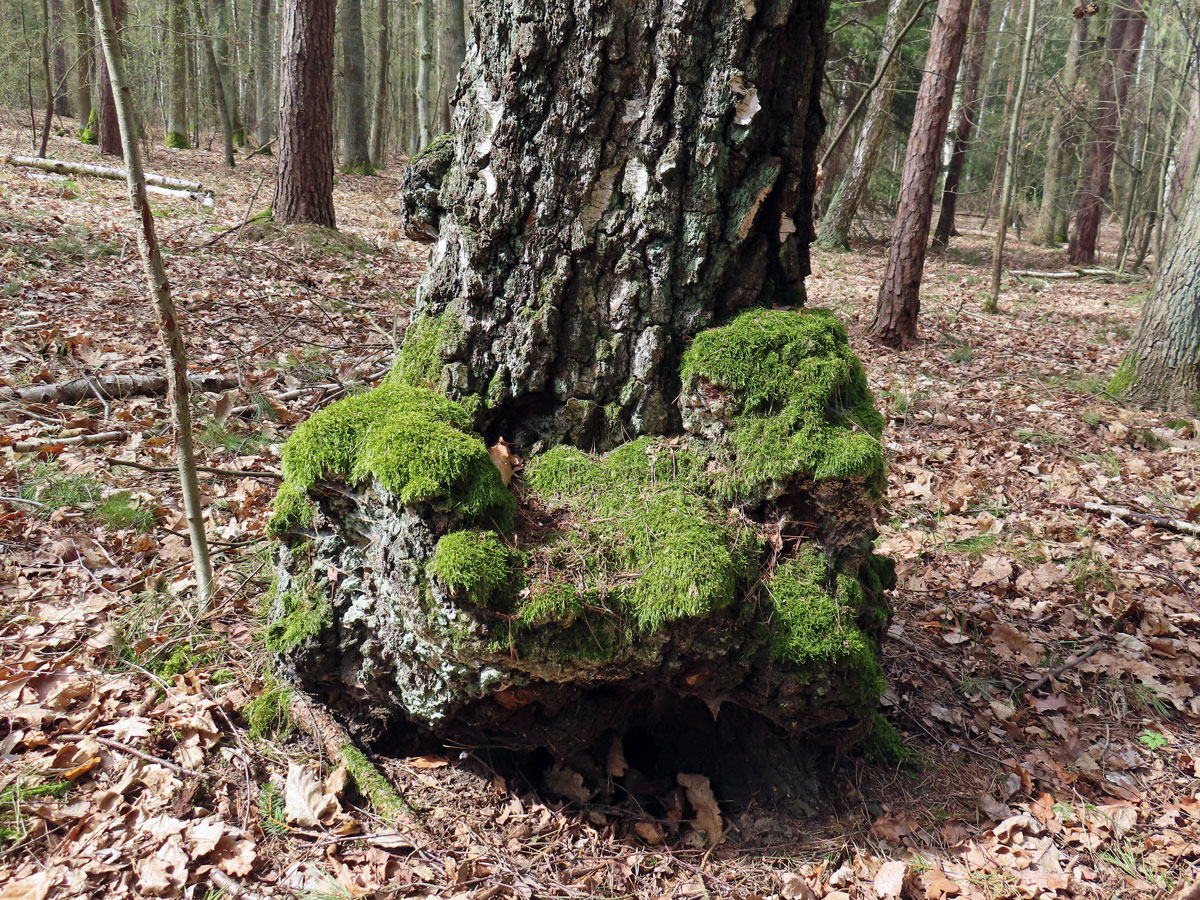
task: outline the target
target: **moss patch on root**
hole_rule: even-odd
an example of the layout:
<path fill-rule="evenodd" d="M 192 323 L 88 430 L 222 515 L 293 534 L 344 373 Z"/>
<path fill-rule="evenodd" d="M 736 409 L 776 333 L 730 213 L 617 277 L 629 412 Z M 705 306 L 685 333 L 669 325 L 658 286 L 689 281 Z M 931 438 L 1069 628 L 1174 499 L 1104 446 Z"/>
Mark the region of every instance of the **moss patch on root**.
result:
<path fill-rule="evenodd" d="M 885 483 L 885 462 L 879 440 L 884 422 L 874 405 L 860 361 L 849 347 L 846 329 L 830 311 L 753 309 L 743 313 L 725 326 L 700 333 L 683 357 L 681 371 L 685 395 L 698 395 L 703 399 L 714 390 L 730 401 L 731 419 L 725 437 L 732 453 L 728 492 L 733 498 L 764 497 L 796 478 L 861 481 L 880 491 Z"/>
<path fill-rule="evenodd" d="M 332 625 L 332 606 L 327 595 L 313 584 L 310 577 L 297 574 L 290 589 L 279 596 L 280 615 L 267 626 L 264 635 L 264 646 L 273 653 L 288 654 L 305 644 L 315 640 Z"/>
<path fill-rule="evenodd" d="M 171 131 L 166 134 L 165 146 L 170 149 L 180 149 L 185 150 L 190 149 L 190 144 L 188 138 L 185 134 L 178 132 Z"/>
<path fill-rule="evenodd" d="M 436 390 L 440 386 L 443 368 L 443 351 L 454 337 L 461 333 L 461 324 L 453 307 L 448 307 L 439 314 L 424 313 L 411 323 L 396 361 L 387 379 L 393 383 Z"/>
<path fill-rule="evenodd" d="M 461 592 L 472 603 L 485 607 L 496 605 L 508 597 L 516 579 L 517 555 L 506 546 L 496 533 L 471 530 L 452 531 L 439 539 L 430 566 L 432 573 L 449 589 Z"/>
<path fill-rule="evenodd" d="M 1124 356 L 1106 388 L 1107 393 L 1117 398 L 1126 398 L 1137 378 L 1137 369 L 1138 359 L 1135 353 L 1127 352 Z"/>
<path fill-rule="evenodd" d="M 511 527 L 514 504 L 481 439 L 471 432 L 469 418 L 462 406 L 430 390 L 404 385 L 391 378 L 372 391 L 343 399 L 318 412 L 299 426 L 282 448 L 282 467 L 284 478 L 270 527 L 277 533 L 302 520 L 306 512 L 301 496 L 323 478 L 336 478 L 352 486 L 372 481 L 407 505 L 426 503 L 455 512 L 466 523 L 490 524 L 505 530 Z"/>

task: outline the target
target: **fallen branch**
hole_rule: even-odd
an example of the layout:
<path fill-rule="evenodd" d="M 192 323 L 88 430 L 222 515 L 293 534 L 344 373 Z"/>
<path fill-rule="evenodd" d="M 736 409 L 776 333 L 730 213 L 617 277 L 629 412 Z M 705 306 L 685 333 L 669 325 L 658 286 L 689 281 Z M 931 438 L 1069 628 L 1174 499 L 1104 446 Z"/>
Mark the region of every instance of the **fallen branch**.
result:
<path fill-rule="evenodd" d="M 68 742 L 77 742 L 89 738 L 104 746 L 119 752 L 133 756 L 147 762 L 165 767 L 180 774 L 207 780 L 213 778 L 213 775 L 185 767 L 174 762 L 145 752 L 108 738 L 92 735 L 62 735 L 57 739 Z"/>
<path fill-rule="evenodd" d="M 81 378 L 58 384 L 40 385 L 22 388 L 0 388 L 0 399 L 14 399 L 37 403 L 59 402 L 64 403 L 77 403 L 99 391 L 112 400 L 130 396 L 161 396 L 167 392 L 167 378 L 163 375 L 111 375 L 91 378 Z M 190 389 L 201 391 L 222 391 L 238 385 L 237 378 L 233 375 L 203 374 L 188 377 Z"/>
<path fill-rule="evenodd" d="M 154 185 L 147 185 L 146 190 L 151 193 L 195 201 L 201 203 L 207 207 L 211 207 L 215 205 L 211 194 L 203 194 L 193 191 L 162 187 Z"/>
<path fill-rule="evenodd" d="M 336 763 L 345 765 L 359 792 L 371 805 L 377 815 L 388 820 L 402 820 L 414 824 L 412 816 L 413 810 L 394 786 L 357 746 L 345 728 L 338 723 L 329 712 L 299 691 L 291 691 L 291 717 Z"/>
<path fill-rule="evenodd" d="M 1079 268 L 1055 272 L 1032 270 L 1007 270 L 1008 274 L 1015 277 L 1034 278 L 1049 280 L 1074 280 L 1086 278 L 1097 278 L 1123 282 L 1141 280 L 1141 278 L 1127 273 L 1121 273 L 1111 269 L 1091 267 L 1092 268 Z"/>
<path fill-rule="evenodd" d="M 1049 685 L 1051 681 L 1059 678 L 1062 674 L 1078 665 L 1097 653 L 1108 639 L 1106 635 L 1098 640 L 1083 652 L 1050 671 L 1040 680 L 1026 691 L 1030 694 L 1035 693 Z"/>
<path fill-rule="evenodd" d="M 35 452 L 52 447 L 61 446 L 92 446 L 107 443 L 112 443 L 125 440 L 129 435 L 123 431 L 111 431 L 61 438 L 50 438 L 30 439 L 16 442 L 12 445 L 14 451 L 22 453 Z"/>
<path fill-rule="evenodd" d="M 34 168 L 59 174 L 80 175 L 123 181 L 127 178 L 125 170 L 119 168 L 17 155 L 10 155 L 5 158 L 5 162 L 13 166 Z M 201 183 L 145 172 L 144 178 L 147 185 L 200 194 L 212 194 Z"/>
<path fill-rule="evenodd" d="M 1102 513 L 1138 523 L 1148 524 L 1178 532 L 1200 536 L 1200 524 L 1188 522 L 1181 519 L 1160 516 L 1135 510 L 1125 507 L 1088 501 L 1054 500 L 1055 505 L 1073 509 Z"/>
<path fill-rule="evenodd" d="M 224 469 L 201 465 L 196 465 L 197 471 L 229 477 L 240 477 L 263 478 L 277 480 L 283 480 L 282 474 L 276 472 L 264 470 L 244 470 Z M 128 467 L 154 473 L 173 473 L 178 470 L 173 466 L 153 466 L 134 461 L 105 456 L 102 461 L 111 466 Z"/>

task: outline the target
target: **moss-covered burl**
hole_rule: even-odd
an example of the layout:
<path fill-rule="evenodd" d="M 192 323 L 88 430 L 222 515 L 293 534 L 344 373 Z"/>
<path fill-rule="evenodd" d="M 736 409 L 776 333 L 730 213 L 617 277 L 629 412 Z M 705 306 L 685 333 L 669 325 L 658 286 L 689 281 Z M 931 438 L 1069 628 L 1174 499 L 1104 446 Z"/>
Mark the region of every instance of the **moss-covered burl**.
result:
<path fill-rule="evenodd" d="M 670 437 L 641 436 L 600 455 L 560 443 L 530 453 L 508 488 L 472 422 L 486 418 L 486 396 L 455 403 L 431 387 L 418 355 L 435 355 L 446 328 L 414 323 L 434 338 L 412 341 L 383 385 L 329 406 L 298 427 L 283 449 L 284 478 L 270 527 L 285 542 L 268 641 L 298 681 L 361 715 L 410 721 L 455 740 L 569 752 L 631 725 L 665 698 L 703 702 L 717 717 L 726 705 L 764 716 L 782 732 L 843 745 L 868 731 L 884 686 L 877 652 L 890 615 L 882 593 L 892 581 L 890 563 L 870 552 L 885 467 L 879 440 L 882 424 L 842 325 L 827 311 L 756 309 L 698 335 L 681 356 L 679 406 L 683 432 Z"/>

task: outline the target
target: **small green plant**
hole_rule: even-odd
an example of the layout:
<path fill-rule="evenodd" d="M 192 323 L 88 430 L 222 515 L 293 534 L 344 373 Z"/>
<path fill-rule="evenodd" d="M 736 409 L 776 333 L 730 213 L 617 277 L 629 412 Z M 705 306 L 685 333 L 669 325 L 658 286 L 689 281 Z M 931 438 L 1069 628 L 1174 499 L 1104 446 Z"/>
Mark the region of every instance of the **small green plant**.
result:
<path fill-rule="evenodd" d="M 1169 745 L 1170 741 L 1166 736 L 1161 733 L 1149 730 L 1145 728 L 1139 736 L 1139 741 L 1150 750 L 1159 750 Z"/>
<path fill-rule="evenodd" d="M 908 762 L 912 757 L 912 753 L 904 746 L 903 737 L 887 718 L 877 712 L 872 718 L 870 729 L 861 745 L 864 755 L 869 759 L 880 763 L 897 764 Z"/>
<path fill-rule="evenodd" d="M 1078 393 L 1094 395 L 1105 394 L 1108 386 L 1108 379 L 1094 375 L 1082 375 L 1069 380 L 1067 384 L 1068 388 Z"/>
<path fill-rule="evenodd" d="M 24 839 L 30 830 L 24 806 L 32 800 L 50 798 L 61 799 L 71 787 L 70 782 L 60 779 L 38 782 L 35 778 L 22 775 L 0 790 L 0 845 L 16 843 Z"/>
<path fill-rule="evenodd" d="M 1016 439 L 1023 443 L 1028 443 L 1040 446 L 1051 446 L 1063 443 L 1067 438 L 1063 435 L 1041 429 L 1020 429 L 1015 432 Z"/>
<path fill-rule="evenodd" d="M 958 540 L 950 544 L 950 548 L 973 558 L 978 558 L 994 547 L 998 540 L 997 535 L 985 534 L 980 534 Z"/>
<path fill-rule="evenodd" d="M 954 363 L 963 364 L 969 363 L 973 361 L 974 357 L 973 349 L 967 345 L 962 345 L 955 348 L 950 355 L 950 361 Z"/>
<path fill-rule="evenodd" d="M 276 835 L 287 835 L 291 830 L 286 822 L 285 813 L 285 801 L 283 790 L 273 782 L 268 782 L 261 787 L 257 804 L 263 830 L 269 834 Z"/>
<path fill-rule="evenodd" d="M 1087 547 L 1082 550 L 1068 563 L 1067 570 L 1068 580 L 1074 588 L 1077 594 L 1082 595 L 1115 591 L 1119 586 L 1118 580 L 1107 557 L 1094 547 Z"/>
<path fill-rule="evenodd" d="M 268 674 L 264 679 L 261 690 L 243 709 L 243 716 L 253 738 L 282 740 L 290 735 L 294 727 L 290 711 L 292 698 L 291 687 L 277 680 L 273 675 Z"/>
<path fill-rule="evenodd" d="M 35 501 L 41 505 L 39 510 L 45 518 L 56 510 L 67 508 L 84 510 L 91 508 L 99 499 L 103 490 L 101 483 L 88 475 L 65 473 L 54 463 L 42 463 L 37 465 L 24 481 L 20 489 L 20 496 L 24 499 Z"/>
<path fill-rule="evenodd" d="M 155 519 L 153 513 L 140 505 L 137 501 L 132 499 L 129 492 L 120 492 L 109 497 L 97 510 L 98 516 L 112 529 L 123 529 L 132 528 L 142 533 L 146 533 L 154 527 Z"/>
<path fill-rule="evenodd" d="M 1101 412 L 1094 410 L 1084 411 L 1080 416 L 1081 420 L 1090 426 L 1096 427 L 1105 421 L 1105 417 Z"/>

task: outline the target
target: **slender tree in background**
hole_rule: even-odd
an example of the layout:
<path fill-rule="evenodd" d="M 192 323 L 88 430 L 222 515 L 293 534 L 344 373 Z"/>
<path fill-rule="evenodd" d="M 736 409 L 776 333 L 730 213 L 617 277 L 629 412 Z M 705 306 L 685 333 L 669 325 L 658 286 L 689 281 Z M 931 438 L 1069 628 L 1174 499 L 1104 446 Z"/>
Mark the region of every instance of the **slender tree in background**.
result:
<path fill-rule="evenodd" d="M 853 150 L 849 137 L 849 120 L 862 94 L 863 77 L 857 60 L 848 56 L 844 63 L 837 96 L 838 101 L 832 134 L 841 137 L 835 144 L 831 144 L 824 155 L 826 160 L 820 169 L 820 183 L 817 190 L 816 209 L 824 213 L 840 185 Z"/>
<path fill-rule="evenodd" d="M 167 128 L 165 143 L 168 148 L 189 149 L 187 114 L 188 77 L 186 0 L 168 0 L 167 7 L 167 65 L 168 89 L 166 98 Z"/>
<path fill-rule="evenodd" d="M 333 82 L 336 0 L 285 0 L 281 36 L 279 133 L 275 198 L 273 203 L 276 219 L 283 224 L 313 224 L 335 228 L 333 200 Z"/>
<path fill-rule="evenodd" d="M 1200 264 L 1200 178 L 1195 178 L 1192 183 L 1159 268 L 1151 296 L 1144 306 L 1135 336 L 1109 388 L 1110 392 L 1150 407 L 1178 410 L 1187 414 L 1200 413 Z"/>
<path fill-rule="evenodd" d="M 1124 274 L 1134 238 L 1135 213 L 1141 201 L 1142 176 L 1146 167 L 1146 157 L 1149 152 L 1154 124 L 1151 109 L 1157 90 L 1162 65 L 1164 48 L 1160 46 L 1160 28 L 1156 28 L 1142 55 L 1143 61 L 1150 55 L 1153 59 L 1149 87 L 1143 83 L 1144 67 L 1139 76 L 1136 107 L 1125 118 L 1134 118 L 1133 133 L 1133 149 L 1127 161 L 1128 177 L 1121 220 L 1121 230 L 1117 255 L 1117 270 Z"/>
<path fill-rule="evenodd" d="M 257 115 L 256 128 L 256 141 L 261 151 L 269 153 L 269 145 L 275 133 L 277 112 L 272 67 L 272 31 L 271 26 L 272 0 L 254 0 L 253 21 L 253 59 L 255 75 L 255 103 Z"/>
<path fill-rule="evenodd" d="M 245 146 L 245 129 L 242 121 L 236 81 L 232 69 L 230 38 L 232 31 L 230 16 L 229 0 L 209 0 L 209 21 L 213 28 L 210 34 L 216 68 L 220 83 L 220 94 L 223 98 L 229 119 L 233 144 L 238 147 Z"/>
<path fill-rule="evenodd" d="M 972 134 L 980 109 L 979 86 L 986 54 L 992 0 L 975 0 L 971 35 L 965 68 L 959 121 L 956 128 L 952 152 L 944 180 L 940 210 L 933 241 L 935 247 L 946 247 L 952 235 L 957 234 L 955 221 L 959 188 Z"/>
<path fill-rule="evenodd" d="M 866 109 L 866 118 L 855 145 L 849 168 L 820 221 L 817 243 L 823 246 L 848 249 L 849 231 L 875 167 L 885 134 L 899 68 L 893 61 L 895 53 L 884 53 L 879 60 Z M 902 20 L 910 3 L 906 0 L 890 0 L 886 13 L 883 46 L 890 49 L 899 46 L 902 36 L 900 32 Z"/>
<path fill-rule="evenodd" d="M 55 94 L 54 101 L 54 112 L 60 116 L 70 116 L 74 110 L 68 85 L 69 78 L 67 61 L 66 38 L 68 32 L 63 0 L 51 0 L 51 20 L 53 25 L 51 38 L 53 81 Z"/>
<path fill-rule="evenodd" d="M 431 18 L 432 0 L 417 0 L 417 33 L 418 67 L 416 83 L 416 95 L 419 143 L 423 148 L 433 140 L 433 82 L 432 75 L 434 48 Z"/>
<path fill-rule="evenodd" d="M 1005 96 L 1001 117 L 1000 131 L 1007 133 L 1007 125 L 1011 120 L 1010 111 L 1017 79 L 1016 75 L 1019 65 L 1021 42 L 1019 37 L 1012 41 L 1012 52 L 1010 64 L 1006 68 L 1007 72 Z M 999 152 L 995 156 L 992 179 L 987 202 L 980 227 L 986 228 L 1000 192 L 1005 164 L 1007 142 L 1000 144 Z M 1016 0 L 1015 7 L 1017 11 L 1016 19 L 1020 19 L 1020 11 L 1026 8 L 1032 0 Z M 996 57 L 1000 56 L 1000 48 L 997 47 Z M 1020 25 L 1014 24 L 1015 29 Z"/>
<path fill-rule="evenodd" d="M 224 81 L 221 76 L 219 61 L 215 43 L 209 30 L 210 24 L 203 5 L 203 0 L 193 0 L 191 12 L 201 43 L 221 127 L 223 141 L 225 164 L 232 169 L 235 165 L 234 149 L 235 137 L 234 125 L 230 112 L 230 108 L 225 94 Z"/>
<path fill-rule="evenodd" d="M 97 79 L 96 90 L 99 108 L 96 134 L 100 151 L 104 154 L 118 156 L 122 155 L 122 149 L 120 131 L 110 78 L 102 48 L 96 47 L 97 58 L 96 67 Z M 112 16 L 119 32 L 123 18 L 124 8 L 124 0 L 110 0 Z"/>
<path fill-rule="evenodd" d="M 114 97 L 114 110 L 118 121 L 131 204 L 138 225 L 137 235 L 148 291 L 154 307 L 159 334 L 167 364 L 168 397 L 176 443 L 176 454 L 199 598 L 202 605 L 207 604 L 213 593 L 213 581 L 193 448 L 186 351 L 155 232 L 154 221 L 147 198 L 131 92 L 125 79 L 115 17 L 108 0 L 94 0 L 98 32 Z"/>
<path fill-rule="evenodd" d="M 441 50 L 442 82 L 440 111 L 441 129 L 443 133 L 451 131 L 452 125 L 453 100 L 456 88 L 458 75 L 466 53 L 464 0 L 446 0 L 442 12 Z"/>
<path fill-rule="evenodd" d="M 81 132 L 91 123 L 93 113 L 92 94 L 92 72 L 91 33 L 88 0 L 69 0 L 74 17 L 75 47 L 76 64 L 74 70 L 77 114 Z"/>
<path fill-rule="evenodd" d="M 385 145 L 387 134 L 387 116 L 389 93 L 389 75 L 391 63 L 391 9 L 389 0 L 379 0 L 377 5 L 378 17 L 376 56 L 376 77 L 373 93 L 370 139 L 370 156 L 372 164 L 377 168 L 384 168 L 387 163 L 387 154 Z"/>
<path fill-rule="evenodd" d="M 1066 239 L 1066 210 L 1060 199 L 1064 146 L 1068 124 L 1075 116 L 1076 88 L 1083 50 L 1086 44 L 1092 8 L 1082 3 L 1073 10 L 1074 24 L 1065 62 L 1057 88 L 1061 95 L 1056 98 L 1055 111 L 1047 136 L 1044 172 L 1042 182 L 1042 199 L 1034 236 L 1036 242 L 1049 246 L 1056 246 Z"/>
<path fill-rule="evenodd" d="M 1141 0 L 1116 0 L 1106 48 L 1106 59 L 1102 70 L 1099 94 L 1085 165 L 1079 187 L 1077 210 L 1068 248 L 1068 258 L 1074 266 L 1095 262 L 1104 200 L 1108 190 L 1120 127 L 1120 113 L 1137 59 L 1146 21 L 1146 14 Z"/>
<path fill-rule="evenodd" d="M 1018 147 L 1023 121 L 1024 105 L 1029 81 L 1037 16 L 1037 0 L 1028 0 L 1026 7 L 1026 26 L 1021 47 L 1021 63 L 1016 93 L 1010 118 L 1006 149 L 1006 161 L 997 232 L 993 251 L 991 289 L 984 306 L 984 312 L 997 312 L 998 300 L 1003 262 L 1003 257 L 1018 169 Z"/>
<path fill-rule="evenodd" d="M 365 90 L 366 61 L 362 19 L 362 0 L 339 0 L 342 12 L 343 86 L 341 110 L 343 122 L 343 171 L 371 174 L 373 170 L 370 158 L 369 137 Z"/>
<path fill-rule="evenodd" d="M 54 81 L 52 71 L 50 50 L 52 22 L 48 0 L 41 0 L 42 26 L 41 31 L 41 63 L 45 95 L 45 106 L 38 155 L 41 159 L 46 157 L 50 127 L 53 121 L 55 97 Z"/>
<path fill-rule="evenodd" d="M 916 105 L 901 182 L 897 215 L 893 227 L 887 267 L 880 290 L 872 332 L 885 344 L 903 348 L 915 341 L 920 304 L 920 287 L 929 236 L 941 151 L 954 92 L 955 77 L 960 63 L 970 15 L 970 0 L 939 0 L 930 36 L 930 45 Z"/>

